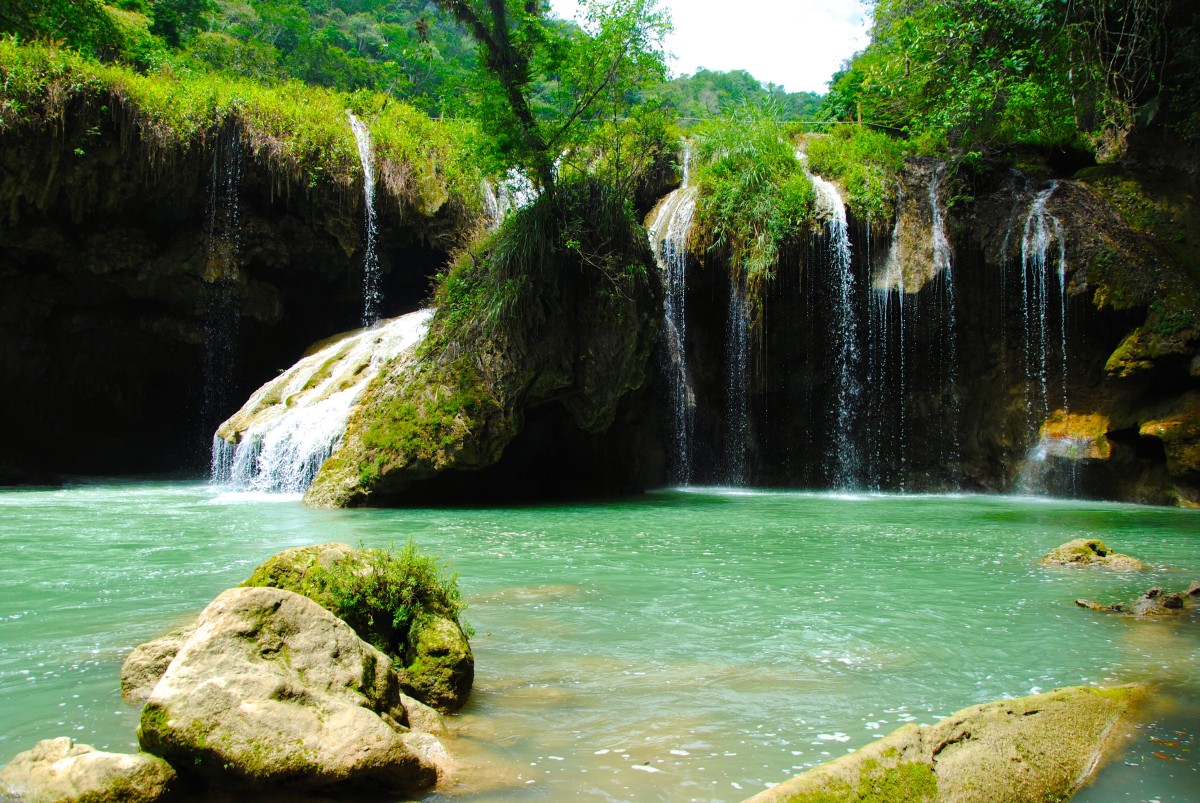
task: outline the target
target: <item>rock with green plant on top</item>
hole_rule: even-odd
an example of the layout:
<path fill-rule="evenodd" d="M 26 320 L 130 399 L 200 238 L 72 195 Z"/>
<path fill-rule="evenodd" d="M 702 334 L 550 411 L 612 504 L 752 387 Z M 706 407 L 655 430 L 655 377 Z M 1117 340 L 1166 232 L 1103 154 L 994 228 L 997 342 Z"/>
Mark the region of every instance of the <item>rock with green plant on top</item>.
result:
<path fill-rule="evenodd" d="M 877 801 L 881 803 L 916 803 L 920 801 L 947 801 L 979 803 L 1065 800 L 1080 788 L 1132 727 L 1136 705 L 1144 692 L 1135 686 L 1111 688 L 1074 687 L 967 708 L 930 726 L 906 725 L 854 752 L 819 766 L 749 799 L 755 803 L 830 803 L 834 801 Z"/>
<path fill-rule="evenodd" d="M 1075 605 L 1095 611 L 1127 614 L 1142 618 L 1178 614 L 1200 607 L 1200 581 L 1192 583 L 1186 591 L 1175 593 L 1168 593 L 1157 587 L 1150 589 L 1138 598 L 1128 603 L 1117 603 L 1106 605 L 1086 599 L 1076 599 Z"/>
<path fill-rule="evenodd" d="M 235 588 L 222 593 L 200 614 L 195 632 L 187 639 L 152 692 L 142 712 L 137 736 L 142 749 L 187 770 L 216 790 L 293 790 L 338 793 L 363 788 L 399 795 L 434 785 L 439 769 L 425 757 L 431 755 L 428 739 L 412 732 L 401 681 L 388 657 L 360 639 L 348 625 L 305 596 L 274 588 Z"/>
<path fill-rule="evenodd" d="M 1049 566 L 1077 566 L 1092 565 L 1121 570 L 1143 570 L 1151 568 L 1132 556 L 1116 553 L 1098 539 L 1081 539 L 1071 540 L 1046 554 L 1041 560 L 1041 564 Z"/>
<path fill-rule="evenodd" d="M 145 753 L 121 754 L 98 751 L 88 745 L 75 743 L 69 736 L 40 741 L 30 750 L 18 754 L 0 772 L 0 799 L 12 798 L 29 803 L 153 803 L 167 797 L 176 783 L 176 772 L 165 760 Z"/>
<path fill-rule="evenodd" d="M 446 573 L 433 558 L 420 555 L 411 542 L 397 553 L 375 549 L 356 550 L 346 544 L 334 543 L 284 550 L 260 565 L 243 585 L 282 588 L 307 596 L 349 624 L 359 636 L 392 658 L 401 667 L 407 693 L 441 711 L 455 710 L 465 704 L 474 679 L 473 654 L 458 617 L 465 606 L 458 592 L 456 576 Z"/>

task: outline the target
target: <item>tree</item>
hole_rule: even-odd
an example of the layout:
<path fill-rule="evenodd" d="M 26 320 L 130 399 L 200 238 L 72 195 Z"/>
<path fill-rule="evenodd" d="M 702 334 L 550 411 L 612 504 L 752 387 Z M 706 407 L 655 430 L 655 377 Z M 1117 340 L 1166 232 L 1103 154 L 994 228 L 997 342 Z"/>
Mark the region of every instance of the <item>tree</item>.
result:
<path fill-rule="evenodd" d="M 590 134 L 634 105 L 639 90 L 665 76 L 662 40 L 669 27 L 669 17 L 657 9 L 657 0 L 589 0 L 581 27 L 549 18 L 545 4 L 531 0 L 435 0 L 436 4 L 464 25 L 478 43 L 484 71 L 479 77 L 479 116 L 509 164 L 526 169 L 544 193 L 553 194 L 556 177 L 555 163 L 563 153 L 584 143 Z"/>
<path fill-rule="evenodd" d="M 153 24 L 151 28 L 152 33 L 161 36 L 173 47 L 177 47 L 193 32 L 208 29 L 209 18 L 214 13 L 216 6 L 215 0 L 156 0 L 153 5 Z"/>

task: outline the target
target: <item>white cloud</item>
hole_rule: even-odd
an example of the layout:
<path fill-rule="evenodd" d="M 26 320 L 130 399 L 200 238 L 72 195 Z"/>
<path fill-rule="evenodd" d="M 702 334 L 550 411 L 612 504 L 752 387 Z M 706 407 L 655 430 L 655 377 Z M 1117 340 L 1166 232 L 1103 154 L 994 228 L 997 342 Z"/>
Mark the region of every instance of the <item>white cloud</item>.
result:
<path fill-rule="evenodd" d="M 764 83 L 782 84 L 788 91 L 825 92 L 827 82 L 843 61 L 868 44 L 869 13 L 863 0 L 736 0 L 660 0 L 660 5 L 671 10 L 676 31 L 667 39 L 667 50 L 675 55 L 671 63 L 674 74 L 691 74 L 701 67 L 723 71 L 745 69 Z M 561 17 L 574 17 L 578 0 L 552 0 L 552 6 Z"/>

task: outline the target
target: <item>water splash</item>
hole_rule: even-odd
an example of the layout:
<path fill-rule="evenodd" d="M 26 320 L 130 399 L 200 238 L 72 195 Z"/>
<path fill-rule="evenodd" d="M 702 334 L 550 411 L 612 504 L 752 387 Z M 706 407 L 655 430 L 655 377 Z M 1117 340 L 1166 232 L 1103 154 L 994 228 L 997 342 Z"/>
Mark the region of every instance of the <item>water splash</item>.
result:
<path fill-rule="evenodd" d="M 290 493 L 305 492 L 344 434 L 353 407 L 368 384 L 388 362 L 412 348 L 423 338 L 433 310 L 423 310 L 350 334 L 301 359 L 293 367 L 254 393 L 239 412 L 224 423 L 212 440 L 212 481 L 242 490 Z"/>
<path fill-rule="evenodd" d="M 363 301 L 362 326 L 370 327 L 379 321 L 382 299 L 381 271 L 377 251 L 377 230 L 375 212 L 375 172 L 373 143 L 368 127 L 348 109 L 346 113 L 355 137 L 363 175 L 366 234 L 363 263 Z"/>
<path fill-rule="evenodd" d="M 687 244 L 696 207 L 696 191 L 689 186 L 690 172 L 690 150 L 684 149 L 683 186 L 668 195 L 655 211 L 649 230 L 651 244 L 664 279 L 664 319 L 661 335 L 664 356 L 662 368 L 668 385 L 672 433 L 671 478 L 675 485 L 689 485 L 694 475 L 693 452 L 696 400 L 687 362 L 686 292 Z"/>

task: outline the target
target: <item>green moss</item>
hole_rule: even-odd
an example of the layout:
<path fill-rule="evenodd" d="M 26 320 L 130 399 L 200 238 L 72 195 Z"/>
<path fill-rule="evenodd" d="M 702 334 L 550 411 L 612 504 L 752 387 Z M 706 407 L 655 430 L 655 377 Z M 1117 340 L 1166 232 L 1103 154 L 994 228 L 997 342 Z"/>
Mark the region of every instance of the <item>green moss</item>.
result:
<path fill-rule="evenodd" d="M 269 559 L 257 568 L 242 586 L 280 588 L 308 597 L 350 625 L 361 638 L 392 657 L 398 658 L 405 652 L 409 630 L 415 620 L 432 615 L 442 616 L 457 622 L 465 606 L 457 587 L 457 576 L 444 569 L 435 558 L 421 554 L 410 540 L 401 550 L 360 549 L 347 551 L 348 547 L 325 545 L 288 550 Z"/>
<path fill-rule="evenodd" d="M 856 784 L 833 779 L 822 789 L 806 791 L 787 798 L 788 803 L 924 803 L 937 799 L 938 787 L 937 778 L 931 766 L 921 762 L 902 762 L 889 767 L 872 758 L 863 763 L 860 775 Z"/>

